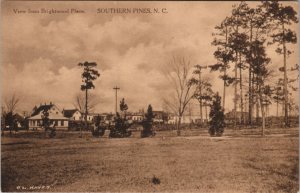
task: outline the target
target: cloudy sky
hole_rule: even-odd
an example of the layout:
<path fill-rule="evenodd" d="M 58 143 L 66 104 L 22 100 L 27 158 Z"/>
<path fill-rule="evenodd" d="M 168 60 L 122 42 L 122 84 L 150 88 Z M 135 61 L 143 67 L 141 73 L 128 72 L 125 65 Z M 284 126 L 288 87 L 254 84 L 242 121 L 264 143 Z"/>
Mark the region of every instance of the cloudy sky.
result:
<path fill-rule="evenodd" d="M 61 108 L 72 108 L 74 103 L 76 94 L 80 93 L 81 75 L 82 70 L 78 66 L 78 62 L 91 61 L 97 62 L 101 76 L 95 83 L 96 89 L 91 91 L 96 97 L 99 103 L 96 108 L 96 112 L 113 112 L 115 104 L 114 92 L 112 88 L 116 85 L 120 87 L 119 98 L 124 97 L 129 105 L 129 110 L 133 111 L 144 108 L 150 103 L 156 109 L 163 109 L 162 99 L 170 94 L 173 90 L 165 75 L 165 70 L 173 56 L 184 57 L 194 64 L 210 65 L 216 62 L 213 56 L 215 47 L 211 47 L 213 28 L 229 15 L 234 2 L 230 1 L 224 2 L 83 2 L 25 2 L 19 1 L 11 2 L 2 2 L 2 62 L 1 77 L 2 101 L 15 93 L 22 99 L 18 111 L 30 111 L 34 105 L 51 101 L 55 103 Z M 97 9 L 104 8 L 151 8 L 166 9 L 168 13 L 145 14 L 97 13 Z M 28 9 L 32 10 L 51 9 L 59 10 L 74 9 L 82 10 L 86 13 L 59 13 L 55 14 L 39 13 L 28 13 Z M 222 92 L 222 84 L 218 77 L 219 73 L 210 73 L 206 71 L 203 76 L 212 82 L 214 90 Z M 270 47 L 268 52 L 272 59 L 272 66 L 276 68 L 282 65 L 282 58 L 275 55 L 274 48 Z M 232 109 L 233 88 L 228 88 L 226 110 Z M 293 65 L 297 63 L 297 46 L 289 46 L 296 52 L 288 58 L 288 64 Z M 293 6 L 297 9 L 297 2 L 288 2 Z M 27 13 L 14 13 L 23 9 Z M 191 104 L 198 104 L 194 100 Z"/>

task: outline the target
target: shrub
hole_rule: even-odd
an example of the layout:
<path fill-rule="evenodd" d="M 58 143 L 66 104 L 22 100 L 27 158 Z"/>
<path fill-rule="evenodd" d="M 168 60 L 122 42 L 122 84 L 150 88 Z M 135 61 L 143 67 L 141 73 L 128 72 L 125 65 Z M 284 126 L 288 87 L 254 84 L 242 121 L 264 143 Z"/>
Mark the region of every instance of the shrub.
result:
<path fill-rule="evenodd" d="M 123 118 L 120 117 L 119 113 L 117 113 L 115 119 L 115 126 L 110 132 L 109 137 L 112 138 L 122 138 L 131 136 L 131 131 L 128 131 L 128 128 L 133 124 L 130 124 L 127 122 L 125 117 Z"/>
<path fill-rule="evenodd" d="M 210 111 L 209 116 L 211 119 L 209 122 L 210 127 L 209 128 L 209 134 L 212 136 L 222 136 L 222 135 L 224 131 L 225 124 L 224 119 L 224 111 L 221 106 L 221 98 L 218 93 L 216 93 L 213 98 L 213 102 L 211 106 L 211 110 Z"/>
<path fill-rule="evenodd" d="M 143 130 L 141 132 L 141 136 L 142 138 L 147 137 L 154 136 L 155 134 L 152 129 L 154 115 L 153 114 L 152 107 L 153 106 L 149 105 L 147 110 L 147 114 L 145 114 L 145 118 L 142 123 L 143 127 Z"/>
<path fill-rule="evenodd" d="M 94 122 L 94 127 L 92 129 L 92 135 L 95 137 L 99 137 L 104 135 L 105 131 L 106 128 L 102 125 L 101 124 L 101 117 L 98 115 L 99 116 L 95 117 Z"/>

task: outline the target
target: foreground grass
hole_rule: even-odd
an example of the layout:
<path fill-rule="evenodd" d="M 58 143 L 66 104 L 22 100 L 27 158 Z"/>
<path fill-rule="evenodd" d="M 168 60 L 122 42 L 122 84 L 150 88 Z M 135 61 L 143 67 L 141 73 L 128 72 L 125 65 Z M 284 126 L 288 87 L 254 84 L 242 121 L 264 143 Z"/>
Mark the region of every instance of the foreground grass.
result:
<path fill-rule="evenodd" d="M 213 138 L 202 136 L 180 137 L 158 137 L 146 139 L 135 138 L 121 139 L 72 138 L 50 139 L 11 138 L 7 137 L 2 137 L 2 168 L 1 172 L 2 182 L 2 191 L 25 191 L 17 190 L 17 186 L 23 186 L 28 192 L 30 187 L 49 186 L 51 189 L 35 190 L 36 191 L 108 191 L 113 192 L 117 191 L 146 192 L 163 191 L 172 192 L 176 191 L 193 192 L 298 192 L 298 162 L 298 135 L 292 136 L 275 136 L 261 137 L 257 136 L 247 137 L 231 137 Z M 155 185 L 152 181 L 155 176 L 161 182 Z"/>

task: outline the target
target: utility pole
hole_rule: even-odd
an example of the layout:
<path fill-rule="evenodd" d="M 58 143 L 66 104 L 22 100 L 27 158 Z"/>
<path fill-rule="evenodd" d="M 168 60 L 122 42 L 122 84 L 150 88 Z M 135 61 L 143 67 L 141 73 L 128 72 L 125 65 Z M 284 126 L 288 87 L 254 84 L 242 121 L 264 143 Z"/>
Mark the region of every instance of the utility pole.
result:
<path fill-rule="evenodd" d="M 200 108 L 200 116 L 201 126 L 203 122 L 202 109 L 202 82 L 201 77 L 202 69 L 206 69 L 208 67 L 206 66 L 196 65 L 198 66 L 199 74 L 199 84 L 198 86 L 199 92 Z"/>
<path fill-rule="evenodd" d="M 115 101 L 116 99 L 115 103 L 116 101 L 115 106 L 115 112 L 117 115 L 117 93 L 120 88 L 116 86 L 113 88 L 115 91 Z"/>

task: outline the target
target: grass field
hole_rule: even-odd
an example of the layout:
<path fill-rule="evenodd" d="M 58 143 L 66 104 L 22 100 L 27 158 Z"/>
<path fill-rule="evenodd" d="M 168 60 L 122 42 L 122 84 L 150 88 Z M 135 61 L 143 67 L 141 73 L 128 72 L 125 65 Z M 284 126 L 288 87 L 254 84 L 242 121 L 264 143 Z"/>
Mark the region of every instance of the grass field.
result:
<path fill-rule="evenodd" d="M 256 135 L 226 135 L 220 138 L 211 138 L 205 134 L 195 136 L 172 137 L 173 133 L 158 133 L 156 137 L 144 139 L 136 137 L 124 139 L 93 138 L 86 136 L 82 138 L 74 137 L 59 137 L 55 139 L 43 139 L 20 134 L 10 137 L 6 136 L 2 137 L 1 162 L 2 191 L 54 191 L 65 192 L 76 191 L 145 192 L 247 192 L 298 192 L 299 168 L 298 129 L 294 129 L 284 135 L 275 134 L 264 137 Z M 158 179 L 154 184 L 153 178 Z"/>

